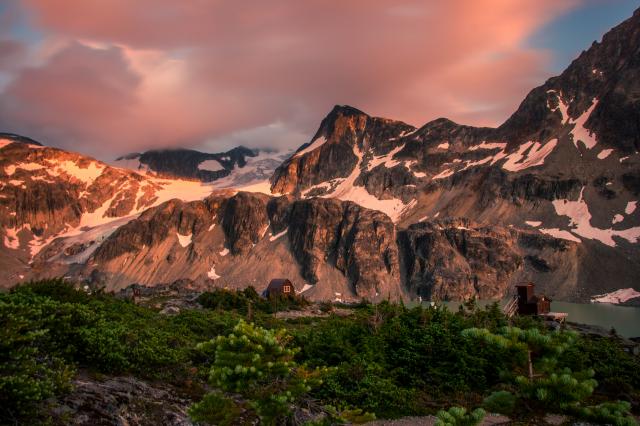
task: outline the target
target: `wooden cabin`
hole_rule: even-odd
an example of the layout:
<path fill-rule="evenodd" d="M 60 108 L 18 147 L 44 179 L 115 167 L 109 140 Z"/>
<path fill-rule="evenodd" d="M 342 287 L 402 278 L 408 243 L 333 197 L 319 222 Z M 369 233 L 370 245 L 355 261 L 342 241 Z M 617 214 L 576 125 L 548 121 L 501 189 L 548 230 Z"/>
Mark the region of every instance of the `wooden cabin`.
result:
<path fill-rule="evenodd" d="M 294 285 L 291 281 L 285 278 L 277 278 L 271 280 L 263 294 L 266 298 L 267 297 L 286 295 L 294 295 L 296 294 Z"/>
<path fill-rule="evenodd" d="M 517 295 L 516 293 L 517 301 L 517 313 L 520 315 L 543 315 L 550 313 L 551 299 L 543 295 L 536 295 L 534 291 L 535 284 L 531 283 L 524 284 L 516 285 Z"/>

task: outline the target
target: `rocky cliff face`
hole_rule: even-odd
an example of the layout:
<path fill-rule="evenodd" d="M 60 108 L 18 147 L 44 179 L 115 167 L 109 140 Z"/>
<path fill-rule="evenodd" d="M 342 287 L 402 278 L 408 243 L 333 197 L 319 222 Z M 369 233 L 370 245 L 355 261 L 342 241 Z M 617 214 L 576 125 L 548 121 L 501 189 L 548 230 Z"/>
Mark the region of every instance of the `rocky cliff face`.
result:
<path fill-rule="evenodd" d="M 570 268 L 565 270 L 567 276 L 560 271 L 576 259 L 576 243 L 563 240 L 532 232 L 494 226 L 479 226 L 465 219 L 452 218 L 413 225 L 399 234 L 399 243 L 404 263 L 405 281 L 410 292 L 429 300 L 463 300 L 474 296 L 483 299 L 499 299 L 521 280 L 535 280 L 547 289 L 552 290 L 547 284 L 550 278 L 561 274 L 563 281 L 571 272 Z"/>
<path fill-rule="evenodd" d="M 271 198 L 261 194 L 241 192 L 233 196 L 215 195 L 204 200 L 186 203 L 174 200 L 147 211 L 138 218 L 121 227 L 105 240 L 89 259 L 78 276 L 91 285 L 106 285 L 108 289 L 122 288 L 132 283 L 149 284 L 165 283 L 186 278 L 203 287 L 216 286 L 240 287 L 255 281 L 256 288 L 263 290 L 270 279 L 278 276 L 279 270 L 294 279 L 299 289 L 322 298 L 354 300 L 364 297 L 372 300 L 389 297 L 395 299 L 403 295 L 400 284 L 398 251 L 395 242 L 395 230 L 389 218 L 382 213 L 335 200 L 313 200 L 295 201 L 287 197 Z M 267 269 L 255 266 L 257 258 Z"/>
<path fill-rule="evenodd" d="M 319 282 L 318 271 L 320 265 L 328 263 L 332 265 L 347 277 L 354 293 L 358 296 L 374 301 L 382 296 L 396 298 L 400 295 L 398 253 L 395 243 L 395 229 L 389 218 L 380 212 L 369 210 L 350 202 L 341 202 L 336 200 L 313 199 L 295 202 L 291 208 L 288 233 L 291 249 L 302 268 L 304 278 L 315 284 Z"/>

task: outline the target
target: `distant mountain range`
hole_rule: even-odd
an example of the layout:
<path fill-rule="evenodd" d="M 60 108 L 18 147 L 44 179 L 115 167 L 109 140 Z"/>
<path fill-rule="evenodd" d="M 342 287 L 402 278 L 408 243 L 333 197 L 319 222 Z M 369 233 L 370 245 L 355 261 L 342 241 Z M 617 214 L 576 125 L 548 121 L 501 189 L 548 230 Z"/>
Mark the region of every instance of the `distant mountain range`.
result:
<path fill-rule="evenodd" d="M 271 150 L 265 150 L 251 149 L 241 146 L 222 153 L 205 153 L 194 150 L 183 149 L 153 150 L 142 153 L 133 153 L 118 158 L 114 161 L 113 165 L 168 178 L 181 178 L 199 180 L 203 182 L 211 182 L 227 178 L 233 175 L 243 174 L 245 182 L 254 181 L 261 181 L 269 178 L 273 172 L 290 153 Z M 237 182 L 232 177 L 229 181 Z"/>
<path fill-rule="evenodd" d="M 38 145 L 35 141 L 15 135 L 0 134 L 0 221 L 2 225 L 0 265 L 7 272 L 0 280 L 5 287 L 24 279 L 56 275 L 68 276 L 90 286 L 117 289 L 135 283 L 150 285 L 186 280 L 192 285 L 263 289 L 271 278 L 285 276 L 311 299 L 351 300 L 416 297 L 436 299 L 501 298 L 518 282 L 532 280 L 553 299 L 580 301 L 628 287 L 640 292 L 640 95 L 640 11 L 583 52 L 563 73 L 531 91 L 513 115 L 498 128 L 470 127 L 441 118 L 417 128 L 398 121 L 370 116 L 354 107 L 336 106 L 321 123 L 313 138 L 293 153 L 258 151 L 239 147 L 224 153 L 210 154 L 189 150 L 152 151 L 120 157 L 111 166 L 82 155 Z"/>

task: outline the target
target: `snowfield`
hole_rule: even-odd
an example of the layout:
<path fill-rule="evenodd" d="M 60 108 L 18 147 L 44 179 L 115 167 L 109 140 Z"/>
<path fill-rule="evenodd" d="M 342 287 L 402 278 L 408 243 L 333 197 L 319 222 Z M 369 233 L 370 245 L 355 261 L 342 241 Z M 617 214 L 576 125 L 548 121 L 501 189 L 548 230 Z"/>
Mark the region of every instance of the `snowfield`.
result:
<path fill-rule="evenodd" d="M 640 297 L 640 293 L 632 288 L 627 288 L 621 289 L 608 293 L 600 295 L 593 296 L 591 300 L 594 303 L 606 303 L 617 304 L 624 303 L 632 299 L 638 298 Z"/>
<path fill-rule="evenodd" d="M 216 160 L 206 160 L 197 165 L 199 170 L 210 171 L 214 171 L 212 172 L 218 171 L 225 170 L 224 166 L 218 161 Z"/>
<path fill-rule="evenodd" d="M 640 227 L 633 227 L 623 230 L 615 230 L 611 228 L 604 229 L 595 227 L 590 224 L 592 216 L 589 210 L 589 207 L 583 197 L 584 186 L 578 200 L 574 201 L 565 199 L 555 200 L 552 203 L 557 214 L 561 216 L 567 216 L 570 220 L 569 229 L 572 233 L 585 238 L 597 240 L 611 247 L 615 247 L 616 243 L 613 238 L 614 236 L 622 238 L 632 243 L 637 242 L 640 237 Z"/>
<path fill-rule="evenodd" d="M 321 136 L 316 139 L 308 146 L 300 151 L 295 153 L 294 157 L 298 157 L 304 155 L 309 152 L 316 150 L 327 142 L 325 136 Z"/>

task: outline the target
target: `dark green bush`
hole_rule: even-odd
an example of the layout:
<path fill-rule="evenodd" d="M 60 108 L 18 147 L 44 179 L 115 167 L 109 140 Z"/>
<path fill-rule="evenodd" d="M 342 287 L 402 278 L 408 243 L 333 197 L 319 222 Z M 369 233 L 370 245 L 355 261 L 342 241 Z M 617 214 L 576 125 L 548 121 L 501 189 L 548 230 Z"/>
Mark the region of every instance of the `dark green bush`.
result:
<path fill-rule="evenodd" d="M 486 413 L 481 407 L 469 413 L 465 407 L 452 407 L 447 410 L 442 410 L 437 413 L 437 420 L 434 426 L 476 426 L 483 420 Z"/>
<path fill-rule="evenodd" d="M 208 354 L 212 360 L 209 375 L 209 383 L 222 391 L 241 395 L 251 409 L 260 417 L 262 424 L 272 425 L 285 423 L 291 410 L 291 406 L 301 396 L 310 391 L 311 387 L 320 382 L 319 377 L 323 370 L 311 371 L 296 363 L 292 358 L 299 349 L 288 347 L 289 338 L 284 329 L 276 330 L 267 330 L 241 320 L 228 336 L 219 336 L 215 339 L 198 345 L 198 349 Z M 191 409 L 190 414 L 196 421 L 209 421 L 220 415 L 209 410 L 218 410 L 234 401 L 217 391 L 205 395 L 204 399 Z M 216 420 L 225 422 L 233 420 L 227 413 L 224 419 Z"/>
<path fill-rule="evenodd" d="M 40 305 L 33 305 L 14 303 L 8 295 L 0 295 L 0 419 L 18 419 L 28 413 L 34 414 L 41 401 L 70 389 L 70 380 L 73 374 L 73 368 L 64 361 L 55 351 L 51 351 L 50 323 L 55 314 L 56 306 L 51 300 L 44 300 Z"/>
<path fill-rule="evenodd" d="M 483 403 L 483 407 L 490 412 L 503 414 L 506 415 L 511 415 L 514 411 L 516 407 L 517 399 L 515 395 L 508 391 L 502 390 L 494 392 L 484 399 Z"/>
<path fill-rule="evenodd" d="M 279 295 L 266 298 L 260 296 L 253 287 L 249 287 L 243 290 L 230 290 L 217 288 L 211 291 L 203 293 L 198 297 L 197 301 L 205 308 L 214 310 L 235 311 L 243 315 L 248 315 L 252 309 L 254 312 L 269 313 L 274 313 L 280 311 L 295 310 L 299 310 L 310 304 L 303 296 L 293 295 Z"/>
<path fill-rule="evenodd" d="M 521 404 L 524 399 L 533 411 L 553 407 L 592 421 L 626 422 L 628 407 L 615 399 L 631 401 L 640 399 L 640 360 L 624 351 L 616 338 L 598 338 L 548 332 L 538 320 L 516 319 L 516 323 L 528 325 L 528 330 L 512 328 L 505 332 L 506 319 L 496 304 L 481 309 L 474 303 L 467 303 L 456 313 L 438 307 L 412 308 L 386 302 L 375 305 L 362 303 L 347 317 L 332 314 L 324 318 L 307 318 L 285 321 L 268 314 L 281 309 L 299 308 L 308 302 L 298 298 L 270 300 L 262 298 L 251 288 L 241 291 L 216 290 L 202 295 L 199 302 L 208 309 L 189 309 L 172 316 L 101 293 L 88 295 L 62 280 L 46 280 L 22 285 L 0 296 L 0 416 L 18 418 L 22 413 L 37 412 L 42 400 L 66 392 L 75 367 L 105 374 L 132 374 L 140 378 L 162 379 L 177 385 L 194 381 L 202 387 L 215 360 L 215 352 L 197 349 L 197 344 L 230 334 L 240 318 L 252 317 L 256 325 L 266 329 L 286 327 L 293 340 L 290 345 L 301 349 L 291 362 L 312 367 L 332 367 L 323 384 L 310 392 L 320 405 L 334 405 L 338 417 L 359 407 L 382 418 L 433 413 L 444 406 L 478 404 L 485 398 L 484 407 L 491 411 L 525 413 Z M 214 395 L 202 400 L 197 417 L 220 407 L 237 417 L 254 411 L 249 400 L 238 411 L 230 410 L 228 404 Z M 527 378 L 528 350 L 532 350 L 534 381 Z M 468 328 L 485 329 L 476 338 L 464 337 Z M 210 422 L 224 424 L 226 416 L 222 417 Z"/>

